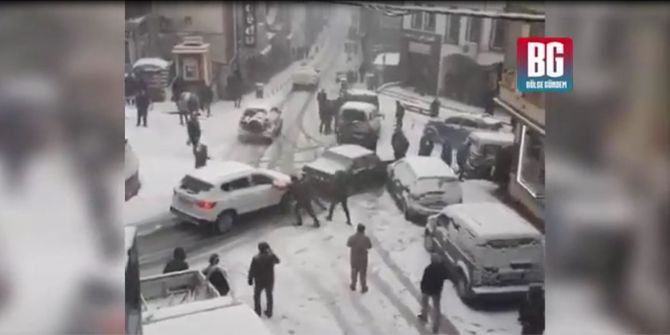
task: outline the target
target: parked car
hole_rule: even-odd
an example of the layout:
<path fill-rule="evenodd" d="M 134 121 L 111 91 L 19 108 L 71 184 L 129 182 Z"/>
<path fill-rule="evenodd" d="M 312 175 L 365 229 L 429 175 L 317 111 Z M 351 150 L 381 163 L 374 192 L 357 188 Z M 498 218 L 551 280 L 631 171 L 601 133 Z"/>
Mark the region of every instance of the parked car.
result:
<path fill-rule="evenodd" d="M 425 246 L 428 251 L 440 253 L 445 259 L 458 294 L 463 301 L 468 303 L 482 296 L 497 295 L 517 295 L 527 292 L 530 284 L 543 284 L 543 263 L 544 239 L 542 234 L 519 214 L 502 203 L 467 203 L 447 206 L 438 214 L 430 216 L 425 231 Z"/>
<path fill-rule="evenodd" d="M 443 161 L 437 157 L 410 156 L 399 160 L 388 166 L 387 189 L 403 212 L 407 220 L 414 221 L 424 221 L 428 216 L 439 213 L 445 206 L 462 202 L 462 191 L 460 182 L 452 169 Z"/>
<path fill-rule="evenodd" d="M 375 105 L 363 102 L 355 102 L 351 101 L 343 104 L 339 109 L 336 121 L 336 139 L 338 144 L 357 144 L 369 149 L 375 151 L 381 128 L 381 120 L 382 116 Z"/>
<path fill-rule="evenodd" d="M 125 162 L 124 166 L 125 182 L 125 201 L 127 201 L 138 194 L 141 187 L 141 183 L 139 177 L 139 160 L 126 138 L 125 143 Z"/>
<path fill-rule="evenodd" d="M 206 166 L 191 172 L 182 179 L 179 186 L 175 187 L 170 211 L 183 221 L 199 225 L 207 225 L 213 227 L 216 233 L 224 233 L 230 230 L 241 215 L 276 206 L 283 208 L 288 205 L 289 199 L 283 186 L 290 182 L 290 177 L 282 173 L 267 169 L 256 168 L 246 164 L 232 161 L 212 162 Z"/>
<path fill-rule="evenodd" d="M 497 131 L 502 129 L 505 124 L 503 121 L 490 116 L 477 114 L 464 114 L 449 117 L 442 121 L 432 120 L 425 125 L 424 129 L 432 128 L 434 136 L 432 139 L 434 142 L 441 143 L 448 142 L 452 148 L 457 149 L 462 147 L 470 133 L 474 131 L 481 130 Z"/>
<path fill-rule="evenodd" d="M 239 127 L 238 138 L 241 140 L 251 140 L 258 139 L 272 142 L 271 141 L 276 138 L 281 134 L 283 123 L 280 110 L 275 107 L 272 108 L 264 104 L 252 104 L 246 108 L 240 120 Z"/>
<path fill-rule="evenodd" d="M 292 75 L 293 91 L 301 88 L 309 88 L 315 90 L 318 88 L 320 71 L 313 66 L 304 62 Z"/>
<path fill-rule="evenodd" d="M 493 170 L 495 166 L 497 153 L 503 148 L 507 148 L 514 145 L 514 134 L 510 132 L 477 131 L 470 133 L 463 149 L 468 151 L 465 166 L 464 177 L 476 179 L 486 179 L 491 180 L 493 177 Z"/>
<path fill-rule="evenodd" d="M 326 189 L 331 186 L 335 175 L 339 171 L 344 171 L 352 178 L 352 188 L 350 192 L 357 192 L 369 186 L 373 186 L 382 183 L 385 178 L 385 165 L 377 155 L 372 151 L 358 145 L 347 144 L 333 147 L 326 149 L 318 159 L 303 166 L 303 170 L 305 177 L 310 179 L 318 186 L 324 186 L 325 188 L 317 187 L 317 189 Z"/>

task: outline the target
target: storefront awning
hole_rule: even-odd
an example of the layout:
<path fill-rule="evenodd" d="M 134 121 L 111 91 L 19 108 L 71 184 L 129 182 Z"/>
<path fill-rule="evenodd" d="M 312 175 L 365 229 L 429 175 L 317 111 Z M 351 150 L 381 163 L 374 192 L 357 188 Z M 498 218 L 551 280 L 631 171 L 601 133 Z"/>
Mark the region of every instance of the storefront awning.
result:
<path fill-rule="evenodd" d="M 262 56 L 266 56 L 271 51 L 272 47 L 272 45 L 270 44 L 264 48 L 260 53 Z"/>

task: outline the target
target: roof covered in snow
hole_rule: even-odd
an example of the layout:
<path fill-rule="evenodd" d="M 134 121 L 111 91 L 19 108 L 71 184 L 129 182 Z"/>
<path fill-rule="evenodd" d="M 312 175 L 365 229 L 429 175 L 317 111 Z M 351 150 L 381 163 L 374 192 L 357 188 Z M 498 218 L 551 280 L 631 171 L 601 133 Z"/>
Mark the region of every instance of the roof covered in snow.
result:
<path fill-rule="evenodd" d="M 395 66 L 399 65 L 400 55 L 399 53 L 381 53 L 383 54 L 378 54 L 376 58 L 375 57 L 374 65 L 378 65 L 380 66 L 384 65 L 391 66 Z"/>
<path fill-rule="evenodd" d="M 225 178 L 241 174 L 248 173 L 254 170 L 255 168 L 247 164 L 234 161 L 212 161 L 205 166 L 193 171 L 188 174 L 194 178 L 209 182 L 217 182 Z"/>
<path fill-rule="evenodd" d="M 133 68 L 141 67 L 146 66 L 156 67 L 164 69 L 168 68 L 170 66 L 170 62 L 160 58 L 143 58 L 138 60 L 134 63 Z"/>
<path fill-rule="evenodd" d="M 345 92 L 349 95 L 356 95 L 361 96 L 359 95 L 370 96 L 378 96 L 378 93 L 374 91 L 362 89 L 350 89 Z"/>
<path fill-rule="evenodd" d="M 496 239 L 505 238 L 518 238 L 525 237 L 542 238 L 541 233 L 536 229 L 526 220 L 516 212 L 502 203 L 496 202 L 484 202 L 480 203 L 467 203 L 451 205 L 441 211 L 449 217 L 460 219 L 458 221 L 468 226 L 472 232 L 482 238 L 492 238 Z"/>
<path fill-rule="evenodd" d="M 456 178 L 456 176 L 452 169 L 441 159 L 438 157 L 414 156 L 409 156 L 403 159 L 411 168 L 418 179 L 423 178 Z"/>
<path fill-rule="evenodd" d="M 499 144 L 503 145 L 508 144 L 512 144 L 514 141 L 514 134 L 510 132 L 483 131 L 475 131 L 470 133 L 469 137 L 478 140 L 478 141 L 493 144 Z"/>
<path fill-rule="evenodd" d="M 354 159 L 359 157 L 368 155 L 374 152 L 361 146 L 353 144 L 346 144 L 344 145 L 336 146 L 329 149 L 328 150 L 339 155 Z"/>
<path fill-rule="evenodd" d="M 350 101 L 345 103 L 344 103 L 340 109 L 341 110 L 350 109 L 363 111 L 369 114 L 375 112 L 378 108 L 374 105 L 369 103 L 363 102 L 354 101 Z"/>
<path fill-rule="evenodd" d="M 254 109 L 254 110 L 259 109 L 266 110 L 264 111 L 269 111 L 273 108 L 272 107 L 269 103 L 262 101 L 251 101 L 245 108 L 245 110 Z"/>

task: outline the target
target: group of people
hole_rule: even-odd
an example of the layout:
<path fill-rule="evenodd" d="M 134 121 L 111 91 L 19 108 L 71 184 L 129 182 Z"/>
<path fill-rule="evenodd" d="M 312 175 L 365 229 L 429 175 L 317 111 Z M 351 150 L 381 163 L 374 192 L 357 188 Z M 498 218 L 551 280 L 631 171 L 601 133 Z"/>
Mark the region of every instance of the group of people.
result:
<path fill-rule="evenodd" d="M 187 91 L 184 82 L 182 78 L 178 76 L 174 81 L 172 85 L 172 100 L 177 106 L 180 121 L 180 125 L 186 124 L 187 132 L 187 145 L 192 146 L 195 162 L 195 168 L 200 168 L 206 165 L 208 159 L 210 159 L 207 146 L 201 142 L 202 130 L 200 125 L 199 116 L 201 112 L 206 113 L 208 117 L 211 116 L 211 105 L 213 98 L 213 93 L 212 88 L 208 86 L 203 82 L 200 83 L 198 92 Z"/>
<path fill-rule="evenodd" d="M 338 171 L 335 175 L 333 182 L 326 187 L 322 188 L 325 192 L 318 194 L 315 191 L 317 188 L 311 180 L 303 176 L 299 178 L 296 174 L 291 176 L 291 182 L 288 188 L 288 193 L 292 196 L 295 201 L 294 210 L 296 221 L 295 225 L 300 226 L 303 224 L 302 213 L 305 212 L 312 218 L 315 227 L 320 227 L 320 223 L 316 215 L 312 206 L 312 202 L 316 203 L 323 211 L 327 208 L 319 199 L 320 196 L 326 196 L 330 201 L 330 205 L 328 209 L 327 221 L 331 221 L 333 216 L 334 210 L 337 205 L 341 205 L 345 214 L 348 225 L 352 225 L 348 204 L 350 181 L 348 175 L 343 171 Z"/>

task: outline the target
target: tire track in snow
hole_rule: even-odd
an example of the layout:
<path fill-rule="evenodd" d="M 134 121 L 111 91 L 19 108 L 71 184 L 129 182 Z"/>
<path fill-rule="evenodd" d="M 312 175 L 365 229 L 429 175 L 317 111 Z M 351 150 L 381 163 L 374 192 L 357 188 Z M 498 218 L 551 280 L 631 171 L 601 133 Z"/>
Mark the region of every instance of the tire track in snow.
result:
<path fill-rule="evenodd" d="M 331 292 L 321 285 L 319 279 L 312 274 L 301 269 L 292 268 L 295 270 L 304 278 L 308 285 L 324 299 L 324 304 L 334 317 L 336 322 L 343 332 L 344 335 L 352 335 L 357 333 L 346 318 L 342 310 L 338 305 L 334 296 Z"/>

